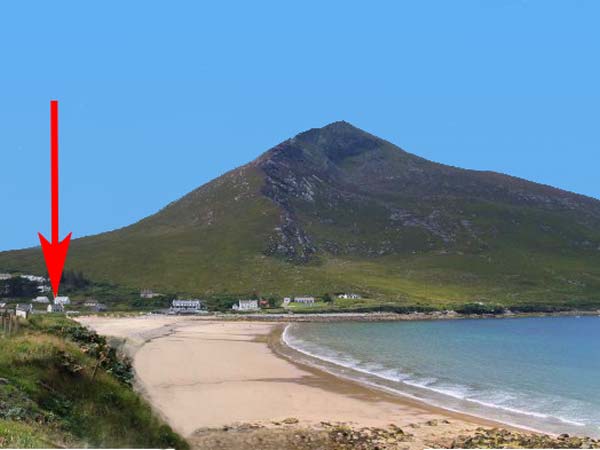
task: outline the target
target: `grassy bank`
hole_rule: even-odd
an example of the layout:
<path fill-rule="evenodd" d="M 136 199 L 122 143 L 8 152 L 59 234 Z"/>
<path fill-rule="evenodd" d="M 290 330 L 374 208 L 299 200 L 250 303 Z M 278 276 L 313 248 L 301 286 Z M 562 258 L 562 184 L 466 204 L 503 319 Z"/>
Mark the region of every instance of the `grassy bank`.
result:
<path fill-rule="evenodd" d="M 25 322 L 18 333 L 10 336 L 0 335 L 0 447 L 150 447 L 188 449 L 187 443 L 154 415 L 150 407 L 131 387 L 131 368 L 128 362 L 119 358 L 114 350 L 106 344 L 104 339 L 62 316 L 36 316 Z"/>

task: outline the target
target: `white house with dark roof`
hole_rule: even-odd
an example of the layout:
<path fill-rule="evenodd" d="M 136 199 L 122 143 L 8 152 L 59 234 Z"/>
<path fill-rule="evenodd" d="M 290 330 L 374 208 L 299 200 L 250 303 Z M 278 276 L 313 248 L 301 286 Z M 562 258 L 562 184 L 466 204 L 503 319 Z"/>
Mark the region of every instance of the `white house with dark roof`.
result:
<path fill-rule="evenodd" d="M 64 306 L 61 304 L 49 304 L 47 307 L 47 312 L 51 313 L 53 312 L 57 312 L 61 313 L 64 312 Z"/>
<path fill-rule="evenodd" d="M 32 313 L 33 309 L 33 305 L 31 304 L 17 304 L 15 310 L 15 315 L 18 317 L 26 318 Z"/>

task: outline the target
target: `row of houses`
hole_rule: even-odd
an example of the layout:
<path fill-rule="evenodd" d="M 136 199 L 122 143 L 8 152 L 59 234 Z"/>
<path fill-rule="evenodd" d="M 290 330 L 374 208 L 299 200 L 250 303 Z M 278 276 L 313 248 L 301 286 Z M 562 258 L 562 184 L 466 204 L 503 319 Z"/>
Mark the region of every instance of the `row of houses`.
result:
<path fill-rule="evenodd" d="M 54 303 L 57 304 L 64 305 L 62 306 L 71 304 L 70 298 L 67 296 L 58 296 L 54 299 Z M 48 304 L 51 302 L 50 301 L 49 297 L 45 296 L 39 296 L 32 300 L 32 302 L 37 303 Z"/>
<path fill-rule="evenodd" d="M 48 279 L 46 277 L 26 274 L 20 275 L 15 275 L 8 273 L 0 273 L 0 281 L 4 281 L 12 279 L 14 277 L 19 277 L 30 281 L 37 284 L 37 288 L 40 293 L 50 292 L 50 287 L 48 283 Z"/>
<path fill-rule="evenodd" d="M 47 312 L 65 312 L 65 305 L 70 305 L 72 300 L 67 296 L 59 296 L 55 298 L 53 303 L 48 296 L 38 296 L 32 300 L 32 304 L 24 304 L 17 305 L 17 310 L 21 311 L 18 315 L 26 316 L 33 311 L 33 303 L 43 304 L 47 304 Z M 177 299 L 172 301 L 169 311 L 170 314 L 199 314 L 208 312 L 202 299 Z M 240 299 L 232 306 L 232 310 L 241 312 L 250 311 L 258 311 L 262 307 L 268 306 L 267 300 Z M 283 307 L 287 307 L 291 303 L 295 303 L 307 306 L 313 306 L 316 301 L 315 297 L 308 296 L 292 297 L 287 297 L 283 299 Z M 93 300 L 87 300 L 83 306 L 97 312 L 107 311 L 106 306 Z M 342 299 L 360 299 L 361 295 L 344 293 L 336 296 Z"/>
<path fill-rule="evenodd" d="M 18 317 L 26 318 L 34 312 L 33 304 L 16 304 L 15 309 L 15 315 Z M 57 312 L 64 312 L 64 306 L 61 304 L 49 304 L 46 310 L 48 313 Z"/>
<path fill-rule="evenodd" d="M 260 306 L 264 306 L 257 300 L 240 300 L 235 304 L 233 305 L 232 309 L 236 311 L 247 311 L 258 310 Z M 303 296 L 299 297 L 285 297 L 283 300 L 283 307 L 287 307 L 291 303 L 296 303 L 308 306 L 313 306 L 316 302 L 315 297 L 309 296 Z M 351 293 L 343 293 L 337 295 L 338 298 L 343 299 L 358 299 L 362 298 L 359 294 Z"/>
<path fill-rule="evenodd" d="M 19 303 L 15 305 L 15 314 L 19 317 L 25 318 L 34 313 L 43 313 L 43 310 L 38 309 L 34 309 L 34 304 L 46 305 L 46 312 L 51 313 L 60 313 L 75 314 L 79 312 L 75 311 L 66 311 L 65 307 L 71 304 L 70 298 L 66 296 L 57 296 L 52 302 L 47 296 L 38 296 L 29 303 Z M 83 305 L 84 307 L 96 312 L 102 312 L 107 310 L 107 306 L 94 300 L 88 300 Z M 6 303 L 0 303 L 0 310 L 6 311 Z"/>
<path fill-rule="evenodd" d="M 206 312 L 205 306 L 202 300 L 173 300 L 170 308 L 169 309 L 169 313 L 174 314 L 189 314 Z M 254 311 L 258 311 L 263 306 L 268 306 L 268 302 L 266 300 L 246 299 L 241 299 L 232 305 L 232 310 L 241 312 Z M 311 297 L 298 297 L 299 303 L 312 304 L 315 300 Z"/>

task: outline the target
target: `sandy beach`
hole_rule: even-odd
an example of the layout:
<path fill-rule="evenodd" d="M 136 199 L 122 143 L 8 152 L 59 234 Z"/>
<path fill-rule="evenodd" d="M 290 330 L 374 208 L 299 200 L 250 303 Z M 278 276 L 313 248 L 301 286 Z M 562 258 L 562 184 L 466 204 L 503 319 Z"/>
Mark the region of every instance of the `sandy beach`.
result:
<path fill-rule="evenodd" d="M 414 437 L 406 448 L 418 448 L 441 443 L 461 433 L 469 433 L 481 426 L 494 426 L 489 421 L 446 411 L 412 400 L 390 395 L 329 374 L 283 357 L 276 352 L 282 325 L 277 323 L 239 322 L 224 322 L 172 316 L 149 316 L 117 318 L 91 316 L 77 320 L 101 334 L 126 339 L 128 350 L 133 358 L 139 388 L 171 426 L 185 436 L 191 437 L 203 430 L 248 423 L 272 426 L 288 419 L 300 426 L 319 426 L 323 422 L 342 422 L 363 427 L 385 427 L 391 424 L 409 430 Z"/>

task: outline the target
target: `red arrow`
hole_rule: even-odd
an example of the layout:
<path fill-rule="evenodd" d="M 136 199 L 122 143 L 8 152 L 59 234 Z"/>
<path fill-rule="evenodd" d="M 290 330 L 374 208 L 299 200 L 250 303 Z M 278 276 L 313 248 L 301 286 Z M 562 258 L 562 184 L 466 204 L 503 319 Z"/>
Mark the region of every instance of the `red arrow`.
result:
<path fill-rule="evenodd" d="M 44 256 L 53 292 L 55 297 L 58 295 L 59 288 L 65 262 L 72 233 L 69 233 L 63 241 L 59 243 L 59 219 L 58 194 L 58 101 L 52 100 L 50 104 L 51 128 L 51 223 L 52 243 L 48 242 L 41 233 L 38 233 Z"/>

